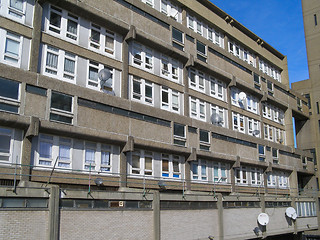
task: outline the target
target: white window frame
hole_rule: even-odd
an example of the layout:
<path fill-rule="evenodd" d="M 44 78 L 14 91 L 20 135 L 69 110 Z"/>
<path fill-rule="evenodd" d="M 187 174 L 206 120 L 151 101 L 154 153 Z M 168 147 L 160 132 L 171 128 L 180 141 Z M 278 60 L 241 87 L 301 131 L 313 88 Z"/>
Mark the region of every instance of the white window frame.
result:
<path fill-rule="evenodd" d="M 88 171 L 95 172 L 99 172 L 99 174 L 104 174 L 112 173 L 113 169 L 112 170 L 113 162 L 113 145 L 105 144 L 94 142 L 85 141 L 84 143 L 83 158 L 83 170 Z M 89 150 L 94 151 L 94 156 L 93 162 L 87 161 L 86 160 L 86 151 Z M 105 152 L 109 154 L 109 164 L 103 164 L 102 162 L 103 152 Z M 91 164 L 91 170 L 90 167 L 90 162 Z"/>
<path fill-rule="evenodd" d="M 261 136 L 260 126 L 260 122 L 257 120 L 247 117 L 247 118 L 248 134 L 252 136 L 259 137 Z M 255 135 L 253 134 L 254 130 L 259 130 L 260 132 L 259 134 Z"/>
<path fill-rule="evenodd" d="M 274 127 L 267 124 L 264 124 L 264 138 L 270 141 L 274 141 Z"/>
<path fill-rule="evenodd" d="M 49 117 L 51 121 L 68 124 L 73 124 L 74 118 L 74 113 L 73 115 L 74 107 L 74 97 L 70 95 L 65 94 L 58 92 L 53 91 L 51 92 L 50 109 L 50 115 L 51 113 L 53 114 L 62 116 L 66 117 L 71 118 L 71 123 L 67 123 L 62 121 L 54 120 L 51 119 L 51 117 Z M 69 97 L 71 97 L 71 111 L 68 111 L 52 107 L 52 93 L 53 93 L 66 96 Z"/>
<path fill-rule="evenodd" d="M 3 39 L 3 43 L 1 40 L 0 45 L 0 53 L 2 53 L 2 55 L 0 61 L 1 62 L 11 66 L 18 67 L 22 66 L 21 65 L 22 46 L 23 38 L 21 35 L 8 31 L 5 30 L 0 28 L 0 39 Z M 7 41 L 12 41 L 18 44 L 18 53 L 17 55 L 13 53 L 7 52 Z"/>
<path fill-rule="evenodd" d="M 254 186 L 263 186 L 263 180 L 262 169 L 253 167 L 252 167 L 250 169 L 250 184 Z"/>
<path fill-rule="evenodd" d="M 49 5 L 49 9 L 47 18 L 46 19 L 46 26 L 47 24 L 46 32 L 57 37 L 59 37 L 65 40 L 70 42 L 77 43 L 79 42 L 79 31 L 80 26 L 79 21 L 80 23 L 80 17 L 61 8 L 51 5 Z M 60 28 L 55 26 L 50 24 L 50 20 L 51 12 L 53 12 L 61 16 Z M 70 20 L 76 23 L 77 23 L 77 32 L 76 34 L 69 32 L 68 31 L 68 20 Z M 55 29 L 55 31 L 54 31 L 50 29 Z"/>
<path fill-rule="evenodd" d="M 58 136 L 46 134 L 39 134 L 38 142 L 37 161 L 37 166 L 41 167 L 53 167 L 55 163 L 56 159 L 57 161 L 55 168 L 55 169 L 59 170 L 60 169 L 72 169 L 73 149 L 73 139 L 65 137 Z M 46 157 L 44 157 L 40 156 L 41 148 L 41 144 L 44 143 L 51 144 L 51 151 L 50 156 Z M 70 147 L 69 148 L 69 160 L 63 159 L 61 158 L 60 153 L 60 149 L 62 145 Z"/>
<path fill-rule="evenodd" d="M 258 151 L 259 161 L 263 161 L 264 162 L 266 158 L 266 153 L 265 155 L 266 151 L 266 147 L 264 145 L 258 144 Z M 263 149 L 263 153 L 260 153 L 260 147 L 264 148 Z"/>
<path fill-rule="evenodd" d="M 0 135 L 7 137 L 10 137 L 9 143 L 10 145 L 8 151 L 8 153 L 4 152 L 5 149 L 0 149 L 0 154 L 1 158 L 6 158 L 9 160 L 0 160 L 0 163 L 10 163 L 15 161 L 15 159 L 13 159 L 13 155 L 14 141 L 14 134 L 15 130 L 10 128 L 0 127 Z"/>
<path fill-rule="evenodd" d="M 174 82 L 179 82 L 180 70 L 180 66 L 179 62 L 174 59 L 168 57 L 162 54 L 161 55 L 161 63 L 160 76 Z M 168 69 L 165 69 L 166 68 Z"/>
<path fill-rule="evenodd" d="M 198 161 L 193 161 L 191 164 L 191 181 L 204 181 L 208 182 L 209 181 L 208 174 L 209 169 L 208 164 L 209 162 L 205 160 L 201 159 L 196 160 Z M 203 166 L 205 166 L 205 173 L 203 173 Z M 194 172 L 195 169 L 197 169 L 197 173 Z"/>
<path fill-rule="evenodd" d="M 188 14 L 187 18 L 187 22 L 188 28 L 193 29 L 191 30 L 196 31 L 195 28 L 196 30 L 195 25 L 196 22 L 195 17 L 192 16 Z"/>
<path fill-rule="evenodd" d="M 246 129 L 246 125 L 245 116 L 242 115 L 238 113 L 232 112 L 232 116 L 233 130 L 243 133 L 245 133 Z M 243 126 L 241 126 L 241 121 L 243 124 Z"/>
<path fill-rule="evenodd" d="M 225 83 L 217 79 L 210 76 L 209 78 L 210 82 L 210 96 L 212 96 L 218 99 L 225 101 L 225 97 L 226 87 Z M 221 92 L 218 91 L 221 89 Z"/>
<path fill-rule="evenodd" d="M 178 123 L 175 123 L 174 121 L 173 125 L 173 129 L 172 127 L 173 133 L 173 143 L 174 145 L 183 146 L 180 144 L 177 144 L 174 142 L 175 140 L 181 142 L 185 144 L 183 145 L 184 147 L 186 143 L 186 126 Z M 175 135 L 175 125 L 183 126 L 184 131 L 183 136 L 179 135 Z"/>
<path fill-rule="evenodd" d="M 180 156 L 168 154 L 163 154 L 162 152 L 161 157 L 161 177 L 167 179 L 167 178 L 176 179 L 181 179 L 182 169 L 182 160 Z M 168 171 L 164 171 L 163 166 L 164 168 L 163 163 L 164 161 L 168 161 Z M 178 163 L 178 171 L 175 171 L 174 168 L 174 162 Z"/>
<path fill-rule="evenodd" d="M 22 0 L 22 9 L 18 9 L 10 5 L 10 0 L 1 0 L 0 3 L 0 14 L 17 22 L 23 23 L 23 25 L 25 21 L 26 7 L 27 2 L 26 0 Z"/>
<path fill-rule="evenodd" d="M 149 72 L 153 72 L 154 70 L 154 51 L 149 48 L 145 47 L 145 46 L 135 42 L 133 44 L 132 51 L 132 55 L 131 53 L 132 59 L 132 65 L 139 68 Z M 135 55 L 140 56 L 141 59 L 140 59 Z"/>
<path fill-rule="evenodd" d="M 16 81 L 11 80 L 3 78 L 0 78 L 1 82 L 2 81 L 14 82 L 18 84 L 18 87 L 17 98 L 11 98 L 4 96 L 0 95 L 0 103 L 3 103 L 1 104 L 17 107 L 17 112 L 10 111 L 4 110 L 0 110 L 1 111 L 13 113 L 19 113 L 20 109 L 21 93 L 21 83 L 20 83 Z"/>
<path fill-rule="evenodd" d="M 206 82 L 205 74 L 204 73 L 197 70 L 193 68 L 189 68 L 189 87 L 200 92 L 205 92 L 205 88 Z M 194 82 L 190 80 L 192 79 L 191 76 L 193 76 L 193 73 L 195 77 Z"/>
<path fill-rule="evenodd" d="M 179 113 L 180 115 L 181 103 L 181 93 L 177 91 L 171 89 L 165 86 L 161 86 L 161 109 L 163 109 L 172 112 Z M 168 102 L 164 102 L 163 95 L 163 94 L 167 94 Z M 174 103 L 174 98 L 177 98 L 177 104 Z"/>
<path fill-rule="evenodd" d="M 161 0 L 160 7 L 160 12 L 170 17 L 176 21 L 180 23 L 181 23 L 181 11 L 178 7 L 178 6 L 173 5 L 172 2 L 171 2 L 167 0 Z"/>
<path fill-rule="evenodd" d="M 77 70 L 77 66 L 78 56 L 72 53 L 70 53 L 56 47 L 51 46 L 47 45 L 44 45 L 44 49 L 45 53 L 43 61 L 43 75 L 45 75 L 51 77 L 58 78 L 58 79 L 72 83 L 76 84 Z M 47 66 L 47 62 L 48 54 L 49 53 L 56 56 L 57 58 L 57 66 L 55 67 Z M 64 70 L 65 66 L 65 61 L 66 59 L 70 60 L 74 62 L 74 73 L 70 73 L 70 72 Z M 56 74 L 52 73 L 55 72 Z"/>
<path fill-rule="evenodd" d="M 135 150 L 135 151 L 131 153 L 131 157 L 129 163 L 129 172 L 130 174 L 135 176 L 152 177 L 154 174 L 154 152 L 143 150 Z M 139 166 L 138 168 L 134 168 L 132 165 L 132 160 L 134 156 L 140 157 L 139 158 Z M 146 167 L 146 158 L 151 158 L 152 164 L 152 170 L 144 168 Z"/>
<path fill-rule="evenodd" d="M 131 100 L 143 103 L 143 104 L 152 105 L 153 107 L 154 103 L 154 83 L 151 82 L 141 78 L 139 78 L 135 76 L 131 76 Z M 134 92 L 134 84 L 135 82 L 139 82 L 140 84 L 140 93 L 138 93 Z M 146 95 L 146 88 L 148 87 L 152 89 L 152 96 L 151 98 L 147 96 Z"/>
<path fill-rule="evenodd" d="M 189 97 L 190 111 L 190 117 L 196 119 L 203 121 L 206 121 L 206 102 L 199 99 L 193 97 Z M 192 108 L 193 105 L 195 105 L 195 109 Z M 203 112 L 200 110 L 203 109 Z"/>
<path fill-rule="evenodd" d="M 213 162 L 212 170 L 213 182 L 215 183 L 219 183 L 226 184 L 230 182 L 229 180 L 230 180 L 229 176 L 230 172 L 230 165 L 226 163 L 218 162 Z M 217 169 L 217 172 L 215 172 L 215 169 Z M 217 173 L 217 175 L 214 174 Z"/>
<path fill-rule="evenodd" d="M 109 67 L 102 64 L 88 59 L 87 62 L 87 66 L 86 83 L 86 87 L 99 91 L 106 92 L 112 91 L 112 89 L 114 85 L 114 77 L 115 69 Z M 97 74 L 98 75 L 99 71 L 103 69 L 106 69 L 111 72 L 111 75 L 109 79 L 111 78 L 112 80 L 111 88 L 105 87 L 100 84 L 102 84 L 101 81 L 98 76 L 97 77 L 97 79 L 90 79 L 90 68 L 97 70 Z"/>
<path fill-rule="evenodd" d="M 273 117 L 272 112 L 273 114 L 273 110 L 272 106 L 266 103 L 264 103 L 263 106 L 263 117 L 267 118 L 268 119 L 272 120 Z"/>
<path fill-rule="evenodd" d="M 250 95 L 247 95 L 246 104 L 246 108 L 247 110 L 256 114 L 259 114 L 258 99 Z"/>
<path fill-rule="evenodd" d="M 110 56 L 113 56 L 114 58 L 115 52 L 115 43 L 116 45 L 115 37 L 115 33 L 107 29 L 96 24 L 91 22 L 90 24 L 90 28 L 89 33 L 90 34 L 88 44 L 88 48 L 91 50 Z M 92 30 L 99 32 L 99 42 L 93 41 L 92 36 L 91 38 L 92 32 Z M 107 39 L 108 38 L 113 39 L 113 48 L 109 48 L 106 43 Z"/>
<path fill-rule="evenodd" d="M 210 108 L 211 110 L 211 116 L 214 113 L 218 114 L 223 120 L 223 122 L 219 124 L 222 127 L 227 127 L 227 116 L 226 112 L 227 110 L 217 105 L 211 104 Z"/>
<path fill-rule="evenodd" d="M 250 180 L 249 178 L 249 174 L 248 167 L 246 167 L 240 166 L 239 168 L 235 168 L 235 184 L 240 185 L 249 185 Z M 237 176 L 237 173 L 239 173 L 239 176 Z"/>

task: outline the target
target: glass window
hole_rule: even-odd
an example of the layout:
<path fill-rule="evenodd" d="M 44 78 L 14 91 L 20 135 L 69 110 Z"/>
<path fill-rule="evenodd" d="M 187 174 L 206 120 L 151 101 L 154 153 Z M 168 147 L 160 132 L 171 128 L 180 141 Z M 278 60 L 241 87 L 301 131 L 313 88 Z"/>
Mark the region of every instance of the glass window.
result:
<path fill-rule="evenodd" d="M 5 45 L 4 60 L 14 63 L 18 63 L 20 55 L 20 36 L 9 32 L 7 32 L 6 40 Z"/>
<path fill-rule="evenodd" d="M 0 161 L 9 161 L 10 157 L 10 155 L 11 141 L 13 132 L 11 129 L 1 128 L 0 129 Z"/>
<path fill-rule="evenodd" d="M 197 49 L 198 53 L 200 53 L 204 55 L 206 55 L 206 45 L 205 45 L 202 43 L 198 41 L 197 42 Z"/>
<path fill-rule="evenodd" d="M 178 136 L 184 138 L 185 138 L 185 125 L 177 124 L 179 123 L 174 123 L 174 136 Z"/>
<path fill-rule="evenodd" d="M 72 107 L 73 99 L 71 96 L 55 92 L 52 92 L 51 98 L 50 119 L 51 120 L 67 123 L 71 124 L 72 122 Z"/>
<path fill-rule="evenodd" d="M 184 40 L 183 42 L 183 33 L 175 28 L 172 28 L 172 35 L 173 39 L 183 44 Z"/>

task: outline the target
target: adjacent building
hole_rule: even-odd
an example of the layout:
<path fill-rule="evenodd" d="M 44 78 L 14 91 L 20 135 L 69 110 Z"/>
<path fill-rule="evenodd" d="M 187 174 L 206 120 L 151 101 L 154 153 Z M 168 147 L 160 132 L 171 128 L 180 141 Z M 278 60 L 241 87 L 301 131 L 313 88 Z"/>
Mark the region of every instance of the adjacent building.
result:
<path fill-rule="evenodd" d="M 0 111 L 0 213 L 1 225 L 0 238 L 11 239 L 102 239 L 216 239 L 253 239 L 257 238 L 280 239 L 299 239 L 305 231 L 318 229 L 317 215 L 318 211 L 314 155 L 302 145 L 300 150 L 294 147 L 294 134 L 292 120 L 310 122 L 308 98 L 290 89 L 286 57 L 229 15 L 207 0 L 188 1 L 178 0 L 62 0 L 58 1 L 0 0 Z M 289 207 L 294 207 L 297 218 L 285 214 Z M 268 218 L 264 223 L 258 216 Z"/>

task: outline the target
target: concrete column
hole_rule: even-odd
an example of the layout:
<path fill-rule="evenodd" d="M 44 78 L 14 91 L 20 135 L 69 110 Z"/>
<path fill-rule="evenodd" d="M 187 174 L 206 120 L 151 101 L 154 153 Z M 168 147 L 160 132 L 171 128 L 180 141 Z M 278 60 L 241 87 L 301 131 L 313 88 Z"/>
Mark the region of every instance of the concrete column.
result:
<path fill-rule="evenodd" d="M 187 191 L 191 191 L 191 180 L 190 173 L 191 169 L 190 162 L 186 161 L 185 164 L 185 173 L 186 189 Z"/>
<path fill-rule="evenodd" d="M 232 130 L 233 128 L 232 109 L 231 111 L 232 104 L 231 101 L 231 87 L 236 85 L 236 78 L 237 77 L 233 76 L 230 83 L 229 84 L 227 88 L 227 95 L 228 111 L 228 128 Z"/>
<path fill-rule="evenodd" d="M 186 27 L 187 27 L 187 12 L 185 8 L 183 6 L 182 11 L 182 25 Z"/>
<path fill-rule="evenodd" d="M 296 209 L 296 197 L 292 197 L 291 207 L 292 207 Z M 296 235 L 298 230 L 297 227 L 296 221 L 292 221 L 294 225 L 294 233 L 296 237 Z M 316 202 L 318 202 L 317 200 Z"/>
<path fill-rule="evenodd" d="M 43 9 L 39 2 L 40 1 L 35 1 L 34 13 L 33 24 L 32 39 L 31 43 L 30 62 L 30 71 L 33 72 L 37 72 L 38 70 L 38 65 L 39 61 L 38 60 L 40 47 L 41 39 L 41 29 L 42 17 L 42 13 Z"/>
<path fill-rule="evenodd" d="M 23 140 L 22 147 L 21 164 L 20 177 L 20 181 L 29 181 L 30 179 L 30 174 L 31 156 L 32 143 L 32 139 L 31 135 L 30 137 L 25 136 Z"/>
<path fill-rule="evenodd" d="M 60 196 L 59 195 L 60 191 L 59 186 L 52 186 L 49 191 L 50 191 L 49 204 L 49 223 L 48 225 L 49 229 L 48 240 L 58 240 L 59 238 L 59 200 Z"/>
<path fill-rule="evenodd" d="M 292 109 L 290 108 L 288 108 L 285 113 L 285 117 L 284 119 L 285 123 L 284 127 L 285 126 L 286 141 L 286 145 L 291 147 L 294 148 L 294 135 L 293 130 L 292 113 Z"/>
<path fill-rule="evenodd" d="M 119 187 L 122 188 L 128 187 L 127 186 L 127 160 L 126 153 L 122 151 L 120 154 L 120 178 Z"/>
<path fill-rule="evenodd" d="M 125 99 L 128 99 L 129 95 L 128 94 L 128 87 L 129 67 L 129 46 L 127 41 L 123 41 L 122 48 L 122 72 L 121 77 L 122 75 L 121 84 L 121 97 Z"/>
<path fill-rule="evenodd" d="M 219 240 L 223 240 L 224 238 L 224 232 L 223 215 L 223 207 L 222 194 L 218 193 L 217 196 L 217 198 L 218 202 L 217 200 L 218 214 L 218 224 L 219 234 L 218 238 Z"/>
<path fill-rule="evenodd" d="M 160 216 L 160 195 L 159 191 L 155 191 L 153 194 L 153 228 L 154 240 L 160 240 L 161 238 L 161 233 Z"/>
<path fill-rule="evenodd" d="M 291 188 L 290 189 L 290 193 L 291 197 L 298 197 L 299 190 L 298 187 L 298 180 L 297 171 L 295 167 L 289 178 L 289 185 L 292 186 L 296 186 L 296 189 L 295 187 Z"/>
<path fill-rule="evenodd" d="M 184 116 L 189 116 L 189 107 L 190 109 L 189 102 L 189 92 L 188 75 L 188 70 L 187 66 L 184 66 L 183 71 L 183 76 L 184 92 Z"/>

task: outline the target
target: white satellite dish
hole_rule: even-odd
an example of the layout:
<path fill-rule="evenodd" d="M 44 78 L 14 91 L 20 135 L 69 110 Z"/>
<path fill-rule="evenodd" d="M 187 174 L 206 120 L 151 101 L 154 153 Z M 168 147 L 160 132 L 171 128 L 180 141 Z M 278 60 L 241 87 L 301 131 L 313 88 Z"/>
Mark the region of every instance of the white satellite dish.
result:
<path fill-rule="evenodd" d="M 101 89 L 105 87 L 110 88 L 112 88 L 112 72 L 110 70 L 106 69 L 101 69 L 98 74 L 98 77 L 100 80 Z"/>
<path fill-rule="evenodd" d="M 211 116 L 210 120 L 211 118 L 211 123 L 215 125 L 219 125 L 223 124 L 223 118 L 218 114 L 214 112 L 214 114 L 213 112 Z"/>
<path fill-rule="evenodd" d="M 254 135 L 252 136 L 258 136 L 260 134 L 260 130 L 253 130 L 252 134 Z"/>
<path fill-rule="evenodd" d="M 286 216 L 294 220 L 296 220 L 297 216 L 296 210 L 292 207 L 288 207 L 286 210 L 285 215 L 286 213 Z"/>
<path fill-rule="evenodd" d="M 260 225 L 262 226 L 266 226 L 269 222 L 269 218 L 268 214 L 264 213 L 260 213 L 258 216 L 257 220 Z"/>
<path fill-rule="evenodd" d="M 246 93 L 242 92 L 240 92 L 239 95 L 239 101 L 244 102 L 246 99 L 247 98 Z"/>

